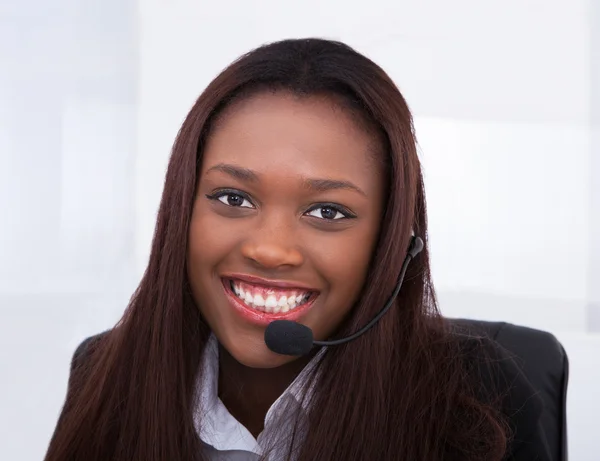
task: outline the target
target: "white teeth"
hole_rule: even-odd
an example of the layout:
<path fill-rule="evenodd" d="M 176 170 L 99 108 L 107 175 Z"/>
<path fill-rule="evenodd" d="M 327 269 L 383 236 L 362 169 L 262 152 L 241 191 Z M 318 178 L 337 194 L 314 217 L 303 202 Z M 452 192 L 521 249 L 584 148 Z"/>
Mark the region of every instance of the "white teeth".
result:
<path fill-rule="evenodd" d="M 265 305 L 265 306 L 273 308 L 276 306 L 277 306 L 278 302 L 275 296 L 273 295 L 269 295 L 266 300 Z"/>
<path fill-rule="evenodd" d="M 278 303 L 277 298 L 273 295 L 269 295 L 266 300 L 265 303 L 266 312 L 272 312 L 275 307 L 277 307 Z"/>
<path fill-rule="evenodd" d="M 261 295 L 259 294 L 258 294 L 254 296 L 253 302 L 255 306 L 260 307 L 266 306 L 265 305 L 265 301 Z"/>
<path fill-rule="evenodd" d="M 253 296 L 251 287 L 246 287 L 246 290 L 236 283 L 232 281 L 231 286 L 232 291 L 247 305 L 252 308 L 261 311 L 269 313 L 286 313 L 294 309 L 303 304 L 308 300 L 310 293 L 306 293 L 290 292 L 291 296 L 285 295 L 278 296 L 274 294 L 270 294 L 264 298 L 262 294 L 258 293 Z"/>

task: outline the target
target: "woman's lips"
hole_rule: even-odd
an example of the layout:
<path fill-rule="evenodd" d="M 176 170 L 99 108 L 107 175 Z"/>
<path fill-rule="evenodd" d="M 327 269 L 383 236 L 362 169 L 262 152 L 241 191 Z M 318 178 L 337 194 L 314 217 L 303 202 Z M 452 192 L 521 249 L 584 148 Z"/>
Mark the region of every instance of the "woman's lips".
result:
<path fill-rule="evenodd" d="M 290 288 L 281 287 L 292 284 L 280 283 L 276 286 L 268 284 L 256 284 L 241 280 L 232 278 L 223 278 L 223 283 L 225 294 L 237 313 L 246 320 L 258 325 L 265 326 L 275 320 L 290 320 L 295 321 L 305 314 L 313 305 L 318 295 L 318 292 L 296 287 Z"/>
<path fill-rule="evenodd" d="M 244 282 L 257 286 L 262 287 L 289 289 L 295 289 L 309 291 L 318 291 L 308 285 L 298 282 L 267 279 L 247 274 L 230 273 L 226 275 L 222 275 L 222 278 Z"/>

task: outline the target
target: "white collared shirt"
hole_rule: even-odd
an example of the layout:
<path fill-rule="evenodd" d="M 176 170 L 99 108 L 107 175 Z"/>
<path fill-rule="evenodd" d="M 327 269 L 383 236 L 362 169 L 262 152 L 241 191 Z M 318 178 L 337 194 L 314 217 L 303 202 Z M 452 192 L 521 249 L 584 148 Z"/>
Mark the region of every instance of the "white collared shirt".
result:
<path fill-rule="evenodd" d="M 211 335 L 203 353 L 201 378 L 197 384 L 198 405 L 194 413 L 194 421 L 196 429 L 210 459 L 222 461 L 254 461 L 266 454 L 269 447 L 273 447 L 273 441 L 278 445 L 272 451 L 268 451 L 267 459 L 277 461 L 284 459 L 293 443 L 294 449 L 298 449 L 298 445 L 302 438 L 302 431 L 306 424 L 306 412 L 305 393 L 312 393 L 312 387 L 306 381 L 311 370 L 324 352 L 325 348 L 320 351 L 269 409 L 265 417 L 263 432 L 256 439 L 227 409 L 218 396 L 218 378 L 219 374 L 218 343 L 215 336 Z M 300 432 L 295 435 L 295 439 L 292 443 L 292 429 L 298 420 L 297 427 Z"/>

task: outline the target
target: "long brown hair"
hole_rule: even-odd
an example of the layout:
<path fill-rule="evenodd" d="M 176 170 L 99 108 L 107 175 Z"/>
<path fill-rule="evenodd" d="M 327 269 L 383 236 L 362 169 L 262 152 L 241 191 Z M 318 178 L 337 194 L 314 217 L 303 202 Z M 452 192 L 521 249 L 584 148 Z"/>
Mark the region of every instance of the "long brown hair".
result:
<path fill-rule="evenodd" d="M 413 231 L 424 239 L 425 249 L 409 267 L 404 285 L 395 306 L 371 331 L 350 344 L 330 349 L 323 357 L 309 417 L 310 425 L 297 456 L 302 460 L 377 460 L 502 459 L 507 439 L 498 411 L 475 397 L 477 391 L 469 384 L 458 341 L 453 340 L 438 312 L 429 267 L 425 198 L 411 115 L 406 102 L 390 78 L 376 64 L 342 43 L 317 39 L 283 40 L 257 49 L 236 60 L 207 87 L 189 112 L 175 141 L 166 176 L 148 267 L 120 323 L 89 348 L 85 358 L 74 367 L 64 408 L 46 456 L 46 461 L 84 460 L 89 461 L 126 460 L 152 461 L 205 460 L 194 424 L 195 390 L 201 355 L 211 332 L 190 295 L 186 272 L 186 243 L 205 139 L 216 116 L 236 97 L 265 89 L 290 91 L 297 95 L 328 94 L 340 97 L 379 131 L 384 142 L 389 186 L 378 244 L 362 295 L 339 333 L 349 333 L 368 322 L 385 302 L 396 282 Z"/>

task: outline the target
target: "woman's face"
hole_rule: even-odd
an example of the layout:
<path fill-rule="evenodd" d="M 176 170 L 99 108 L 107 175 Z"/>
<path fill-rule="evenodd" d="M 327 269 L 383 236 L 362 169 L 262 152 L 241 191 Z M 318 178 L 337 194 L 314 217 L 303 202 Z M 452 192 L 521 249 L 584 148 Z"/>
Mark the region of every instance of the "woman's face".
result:
<path fill-rule="evenodd" d="M 266 325 L 276 319 L 294 320 L 312 328 L 316 340 L 327 339 L 345 318 L 360 294 L 378 234 L 384 193 L 383 168 L 376 160 L 379 147 L 376 139 L 357 123 L 357 119 L 332 100 L 322 97 L 299 98 L 283 93 L 266 93 L 234 104 L 221 116 L 206 143 L 189 235 L 188 275 L 195 300 L 207 322 L 223 347 L 239 362 L 249 367 L 266 368 L 279 366 L 295 359 L 270 352 L 263 341 Z"/>

